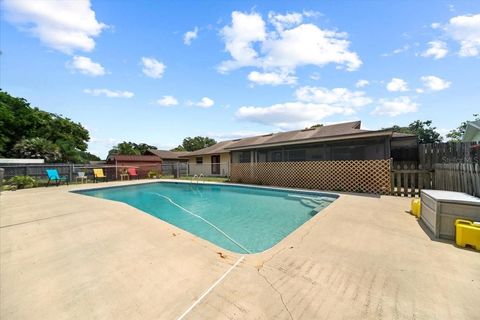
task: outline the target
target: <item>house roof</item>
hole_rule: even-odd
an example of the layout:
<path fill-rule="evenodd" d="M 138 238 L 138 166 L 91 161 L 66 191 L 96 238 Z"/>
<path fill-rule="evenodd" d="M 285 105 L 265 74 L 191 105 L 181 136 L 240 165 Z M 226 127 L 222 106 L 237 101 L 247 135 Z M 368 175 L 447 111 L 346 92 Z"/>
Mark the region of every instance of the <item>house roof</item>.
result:
<path fill-rule="evenodd" d="M 140 162 L 160 162 L 161 160 L 158 156 L 152 155 L 108 155 L 108 160 L 117 161 L 121 161 Z"/>
<path fill-rule="evenodd" d="M 402 137 L 415 136 L 410 134 L 392 133 L 391 129 L 380 130 L 376 131 L 366 130 L 360 129 L 361 123 L 360 121 L 349 122 L 323 126 L 315 128 L 276 133 L 269 134 L 233 140 L 222 141 L 210 147 L 195 151 L 188 154 L 190 156 L 224 153 L 234 150 L 238 150 L 247 149 L 255 147 L 271 147 L 281 145 L 287 145 L 327 141 L 377 137 L 386 136 Z"/>
<path fill-rule="evenodd" d="M 165 160 L 175 160 L 182 159 L 178 157 L 186 156 L 190 154 L 191 153 L 187 151 L 175 152 L 167 150 L 163 150 L 150 149 L 148 152 Z"/>
<path fill-rule="evenodd" d="M 467 123 L 467 126 L 463 138 L 462 136 L 462 141 L 471 141 L 478 140 L 480 136 L 480 120 L 476 120 L 478 121 L 471 121 Z"/>
<path fill-rule="evenodd" d="M 230 152 L 227 149 L 230 145 L 236 142 L 236 140 L 229 140 L 225 141 L 219 142 L 218 143 L 212 146 L 195 151 L 191 152 L 184 156 L 188 157 L 193 156 L 201 155 L 216 154 Z"/>
<path fill-rule="evenodd" d="M 410 137 L 416 137 L 416 135 L 415 134 L 411 134 L 398 132 L 393 132 L 392 137 L 396 138 L 399 137 L 397 138 Z"/>

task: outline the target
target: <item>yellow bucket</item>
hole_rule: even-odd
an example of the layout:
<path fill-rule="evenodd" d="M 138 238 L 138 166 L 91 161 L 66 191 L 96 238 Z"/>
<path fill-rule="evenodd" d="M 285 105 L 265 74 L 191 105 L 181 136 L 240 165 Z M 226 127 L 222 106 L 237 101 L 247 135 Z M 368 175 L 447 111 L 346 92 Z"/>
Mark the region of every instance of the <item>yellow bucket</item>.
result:
<path fill-rule="evenodd" d="M 455 221 L 456 233 L 456 244 L 461 247 L 471 246 L 475 249 L 480 251 L 480 223 L 474 223 L 470 221 L 459 219 Z"/>
<path fill-rule="evenodd" d="M 421 213 L 421 200 L 419 199 L 413 199 L 411 202 L 411 213 L 418 218 L 420 217 Z"/>

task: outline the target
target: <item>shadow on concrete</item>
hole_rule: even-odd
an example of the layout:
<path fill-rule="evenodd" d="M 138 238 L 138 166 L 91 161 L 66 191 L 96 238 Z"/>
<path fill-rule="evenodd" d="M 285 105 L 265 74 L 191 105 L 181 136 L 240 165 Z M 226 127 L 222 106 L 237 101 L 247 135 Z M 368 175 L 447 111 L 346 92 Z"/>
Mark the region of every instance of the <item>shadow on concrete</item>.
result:
<path fill-rule="evenodd" d="M 441 238 L 436 238 L 434 234 L 433 233 L 421 219 L 417 219 L 417 223 L 432 241 L 438 242 L 450 245 L 456 248 L 473 252 L 480 253 L 480 252 L 470 247 L 461 247 L 457 245 L 456 244 L 454 240 L 443 239 Z M 410 214 L 409 210 L 404 212 L 406 212 Z"/>

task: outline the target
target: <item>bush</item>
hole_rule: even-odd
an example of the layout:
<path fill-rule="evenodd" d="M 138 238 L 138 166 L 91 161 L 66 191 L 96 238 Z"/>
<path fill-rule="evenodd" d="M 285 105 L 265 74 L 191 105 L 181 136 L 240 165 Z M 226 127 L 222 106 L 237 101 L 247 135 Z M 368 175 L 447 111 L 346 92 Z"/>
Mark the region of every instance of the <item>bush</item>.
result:
<path fill-rule="evenodd" d="M 27 176 L 15 176 L 8 180 L 9 185 L 17 189 L 22 189 L 26 187 L 35 187 L 37 186 L 37 182 L 33 177 Z"/>
<path fill-rule="evenodd" d="M 161 178 L 161 175 L 159 171 L 155 170 L 149 170 L 147 174 L 148 178 L 152 179 L 157 178 Z"/>

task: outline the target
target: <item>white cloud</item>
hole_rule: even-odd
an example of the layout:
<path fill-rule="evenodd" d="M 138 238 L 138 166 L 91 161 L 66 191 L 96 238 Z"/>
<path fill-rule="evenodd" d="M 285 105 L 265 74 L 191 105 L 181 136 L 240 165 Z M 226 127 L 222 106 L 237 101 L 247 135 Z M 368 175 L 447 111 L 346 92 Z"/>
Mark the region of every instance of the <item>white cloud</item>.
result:
<path fill-rule="evenodd" d="M 379 99 L 378 103 L 381 104 L 376 107 L 372 113 L 378 115 L 384 115 L 392 117 L 407 113 L 416 112 L 418 108 L 418 103 L 412 101 L 410 97 L 403 96 L 391 99 Z"/>
<path fill-rule="evenodd" d="M 282 129 L 289 129 L 300 128 L 312 125 L 319 122 L 326 117 L 336 114 L 350 115 L 356 112 L 357 109 L 369 104 L 373 101 L 363 93 L 358 91 L 352 92 L 345 88 L 338 88 L 330 89 L 319 87 L 303 87 L 296 90 L 295 95 L 297 100 L 292 102 L 280 103 L 265 107 L 249 106 L 243 106 L 238 109 L 236 113 L 236 117 L 243 120 L 269 125 L 273 125 Z"/>
<path fill-rule="evenodd" d="M 209 108 L 213 106 L 215 102 L 211 99 L 208 97 L 203 97 L 200 101 L 196 102 L 189 101 L 188 100 L 186 104 L 192 106 L 196 106 L 204 108 Z"/>
<path fill-rule="evenodd" d="M 355 85 L 358 88 L 362 88 L 367 86 L 371 83 L 369 81 L 364 79 L 361 79 L 357 81 Z"/>
<path fill-rule="evenodd" d="M 84 89 L 84 93 L 89 94 L 95 96 L 99 96 L 103 95 L 110 98 L 132 98 L 134 95 L 134 93 L 129 91 L 115 91 L 107 89 Z"/>
<path fill-rule="evenodd" d="M 143 73 L 149 77 L 158 79 L 162 77 L 166 67 L 163 63 L 159 61 L 154 58 L 146 57 L 142 57 L 142 61 L 143 69 L 142 68 Z"/>
<path fill-rule="evenodd" d="M 390 82 L 388 83 L 386 87 L 388 91 L 395 92 L 401 92 L 408 91 L 408 87 L 406 82 L 402 79 L 398 78 L 392 78 Z"/>
<path fill-rule="evenodd" d="M 162 106 L 173 106 L 178 105 L 178 101 L 175 97 L 168 95 L 166 95 L 161 98 L 162 99 L 157 100 L 157 103 Z"/>
<path fill-rule="evenodd" d="M 250 81 L 260 85 L 272 85 L 274 86 L 288 84 L 295 84 L 297 80 L 297 77 L 289 75 L 288 73 L 280 73 L 270 72 L 262 73 L 257 71 L 253 71 L 247 76 Z"/>
<path fill-rule="evenodd" d="M 75 50 L 90 51 L 94 50 L 95 44 L 94 37 L 98 36 L 107 26 L 97 20 L 89 0 L 66 1 L 56 0 L 5 0 L 2 4 L 8 20 L 21 29 L 19 30 L 25 31 L 40 39 L 40 41 L 49 47 L 68 54 L 72 54 Z"/>
<path fill-rule="evenodd" d="M 219 68 L 219 72 L 227 72 L 234 69 L 246 66 L 256 66 L 260 63 L 257 61 L 258 53 L 253 47 L 253 42 L 264 41 L 266 38 L 265 22 L 258 13 L 245 14 L 240 12 L 234 11 L 232 14 L 232 22 L 231 26 L 226 26 L 220 31 L 225 43 L 225 50 L 229 52 L 233 59 L 231 60 L 222 62 Z"/>
<path fill-rule="evenodd" d="M 424 52 L 421 55 L 425 57 L 432 57 L 435 59 L 440 59 L 444 57 L 445 57 L 448 52 L 447 44 L 445 42 L 441 41 L 432 41 L 427 44 L 429 44 L 429 48 Z"/>
<path fill-rule="evenodd" d="M 106 74 L 104 67 L 100 64 L 92 61 L 90 58 L 82 56 L 74 56 L 72 60 L 66 63 L 66 67 L 74 71 L 77 71 L 83 74 L 91 76 L 102 76 Z"/>
<path fill-rule="evenodd" d="M 225 49 L 231 56 L 231 60 L 223 61 L 218 68 L 219 72 L 225 73 L 246 66 L 262 68 L 265 73 L 279 73 L 294 75 L 296 68 L 305 65 L 313 65 L 321 67 L 328 64 L 336 64 L 338 68 L 345 68 L 350 71 L 358 69 L 362 63 L 357 54 L 349 50 L 350 43 L 347 39 L 347 33 L 324 29 L 310 23 L 303 23 L 303 17 L 308 15 L 304 13 L 289 13 L 284 15 L 270 13 L 268 19 L 273 28 L 267 28 L 267 24 L 259 13 L 244 13 L 236 11 L 232 13 L 232 23 L 222 29 L 221 34 L 225 42 Z"/>
<path fill-rule="evenodd" d="M 431 24 L 431 28 L 434 29 L 439 29 L 441 26 L 441 24 L 437 22 L 435 22 Z"/>
<path fill-rule="evenodd" d="M 288 13 L 284 15 L 273 12 L 268 13 L 268 19 L 271 24 L 279 31 L 281 31 L 285 29 L 286 28 L 290 28 L 302 23 L 303 19 L 303 15 L 300 13 L 295 12 L 293 13 Z"/>
<path fill-rule="evenodd" d="M 198 31 L 199 31 L 198 27 L 195 27 L 194 30 L 186 32 L 184 35 L 183 40 L 184 38 L 184 44 L 189 46 L 190 44 L 191 46 L 191 42 L 198 37 Z"/>
<path fill-rule="evenodd" d="M 429 76 L 423 76 L 422 75 L 421 80 L 423 83 L 424 87 L 432 91 L 439 91 L 444 90 L 450 87 L 451 83 L 451 82 L 445 80 L 435 76 L 431 75 Z"/>
<path fill-rule="evenodd" d="M 355 108 L 362 107 L 371 103 L 373 101 L 362 91 L 351 91 L 345 88 L 339 88 L 329 89 L 321 87 L 315 87 L 305 86 L 296 90 L 295 95 L 298 101 L 315 103 L 320 104 L 327 104 L 333 106 L 343 107 L 346 111 L 349 108 Z"/>
<path fill-rule="evenodd" d="M 398 48 L 396 49 L 391 52 L 382 54 L 382 56 L 387 57 L 402 53 L 408 51 L 410 49 L 410 45 L 407 44 L 400 48 Z"/>
<path fill-rule="evenodd" d="M 476 56 L 480 54 L 480 13 L 475 15 L 468 15 L 458 16 L 451 18 L 445 28 L 446 33 L 453 39 L 459 42 L 461 47 L 459 52 L 459 56 L 466 57 Z"/>
<path fill-rule="evenodd" d="M 244 106 L 238 109 L 236 116 L 240 119 L 267 125 L 272 125 L 284 129 L 290 129 L 306 127 L 317 123 L 326 117 L 335 114 L 343 113 L 343 108 L 320 104 L 297 102 L 288 102 L 286 103 L 281 103 L 266 107 Z"/>

